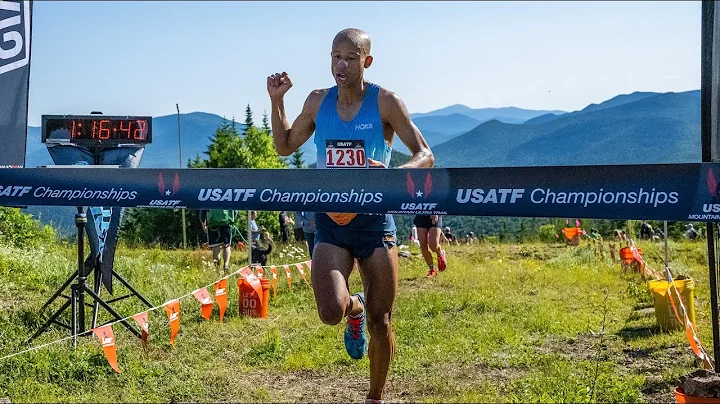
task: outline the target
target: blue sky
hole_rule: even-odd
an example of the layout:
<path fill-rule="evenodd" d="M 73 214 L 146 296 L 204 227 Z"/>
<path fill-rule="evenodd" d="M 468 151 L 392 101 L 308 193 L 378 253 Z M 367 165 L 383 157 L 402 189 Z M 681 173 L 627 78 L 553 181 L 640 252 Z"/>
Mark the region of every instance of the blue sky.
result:
<path fill-rule="evenodd" d="M 270 108 L 264 81 L 271 72 L 287 71 L 295 84 L 285 99 L 289 116 L 294 119 L 311 89 L 333 86 L 329 56 L 331 41 L 337 31 L 351 26 L 366 30 L 372 38 L 373 66 L 366 71 L 366 78 L 400 94 L 411 112 L 425 112 L 458 103 L 474 108 L 513 106 L 532 109 L 577 110 L 623 93 L 638 91 L 684 91 L 700 88 L 700 1 L 660 2 L 304 2 L 119 2 L 93 2 L 35 1 L 29 115 L 29 125 L 39 126 L 41 114 L 85 114 L 98 109 L 106 114 L 173 115 L 177 102 L 182 112 L 202 111 L 242 119 L 247 103 L 258 114 Z"/>

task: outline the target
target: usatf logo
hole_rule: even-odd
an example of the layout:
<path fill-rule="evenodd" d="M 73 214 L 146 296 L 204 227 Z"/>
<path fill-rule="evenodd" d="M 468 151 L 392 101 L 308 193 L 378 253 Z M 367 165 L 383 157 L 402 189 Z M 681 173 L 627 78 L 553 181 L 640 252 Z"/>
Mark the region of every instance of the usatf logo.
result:
<path fill-rule="evenodd" d="M 433 182 L 431 174 L 429 172 L 426 174 L 424 183 L 422 189 L 416 186 L 412 176 L 410 172 L 408 172 L 406 181 L 407 191 L 411 198 L 416 199 L 424 199 L 429 197 L 433 191 Z M 432 211 L 437 207 L 437 203 L 425 202 L 418 201 L 417 203 L 410 202 L 402 203 L 400 212 L 405 212 L 423 214 L 433 214 Z"/>
<path fill-rule="evenodd" d="M 30 1 L 16 1 L 0 0 L 0 74 L 2 74 L 28 65 L 30 57 L 30 41 L 31 37 L 30 32 L 31 10 Z"/>
<path fill-rule="evenodd" d="M 714 173 L 711 166 L 709 167 L 707 177 L 707 189 L 710 196 L 710 203 L 703 204 L 703 212 L 708 213 L 720 213 L 720 189 L 717 178 Z"/>
<path fill-rule="evenodd" d="M 717 178 L 714 173 L 712 167 L 708 167 L 707 182 L 707 189 L 713 203 L 720 203 L 720 189 Z"/>
<path fill-rule="evenodd" d="M 256 189 L 222 189 L 218 188 L 212 189 L 206 189 L 204 188 L 199 190 L 198 199 L 200 201 L 234 201 L 236 202 L 241 200 L 244 202 L 255 195 Z"/>
<path fill-rule="evenodd" d="M 180 200 L 169 199 L 176 195 L 180 188 L 180 181 L 178 173 L 175 173 L 173 182 L 171 188 L 166 186 L 164 178 L 161 171 L 158 177 L 158 189 L 160 196 L 164 199 L 150 201 L 149 205 L 152 206 L 177 207 L 181 202 Z"/>
<path fill-rule="evenodd" d="M 428 171 L 426 177 L 423 190 L 418 189 L 416 192 L 415 183 L 409 171 L 407 174 L 407 190 L 411 198 L 425 198 L 429 196 L 432 192 L 433 183 L 431 174 Z"/>

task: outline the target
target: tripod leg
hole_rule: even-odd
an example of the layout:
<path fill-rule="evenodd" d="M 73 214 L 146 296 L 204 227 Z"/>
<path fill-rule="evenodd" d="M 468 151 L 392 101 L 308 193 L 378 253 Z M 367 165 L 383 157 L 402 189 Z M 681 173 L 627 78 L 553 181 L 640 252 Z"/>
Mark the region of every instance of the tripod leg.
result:
<path fill-rule="evenodd" d="M 94 272 L 94 287 L 93 289 L 96 295 L 100 296 L 102 281 L 102 274 L 100 270 L 99 266 L 96 266 Z M 93 304 L 93 308 L 91 328 L 96 328 L 97 324 L 97 320 L 99 307 L 99 303 L 96 299 Z"/>
<path fill-rule="evenodd" d="M 64 290 L 65 289 L 76 279 L 78 275 L 78 271 L 75 271 L 71 277 L 66 280 L 66 281 L 53 295 L 42 307 L 40 310 L 41 312 L 51 305 L 54 300 L 61 295 Z"/>
<path fill-rule="evenodd" d="M 32 341 L 48 329 L 48 328 L 71 304 L 72 299 L 68 299 L 51 317 L 51 318 L 44 323 L 35 334 L 33 334 L 27 342 L 29 343 Z"/>
<path fill-rule="evenodd" d="M 86 285 L 85 285 L 84 289 L 95 301 L 101 305 L 112 315 L 123 324 L 126 328 L 132 332 L 139 338 L 143 335 L 139 332 L 118 313 L 109 305 L 105 302 Z"/>
<path fill-rule="evenodd" d="M 111 274 L 115 277 L 126 287 L 144 303 L 150 308 L 154 307 L 149 301 L 136 290 L 121 276 L 113 269 Z"/>
<path fill-rule="evenodd" d="M 77 334 L 78 328 L 77 319 L 78 321 L 77 314 L 77 304 L 76 300 L 78 295 L 78 291 L 74 284 L 72 287 L 71 296 L 70 303 L 71 301 L 71 332 L 73 344 L 73 348 L 76 348 L 77 344 Z"/>
<path fill-rule="evenodd" d="M 73 287 L 72 304 L 77 306 L 77 314 L 74 305 L 72 310 L 73 322 L 73 336 L 77 335 L 77 323 L 79 319 L 79 332 L 85 332 L 85 314 L 84 292 L 86 284 L 87 273 L 83 258 L 84 254 L 84 227 L 87 221 L 83 207 L 77 207 L 78 212 L 75 217 L 75 221 L 77 229 L 77 265 L 79 275 L 77 285 Z M 76 344 L 76 339 L 74 336 L 73 343 Z"/>

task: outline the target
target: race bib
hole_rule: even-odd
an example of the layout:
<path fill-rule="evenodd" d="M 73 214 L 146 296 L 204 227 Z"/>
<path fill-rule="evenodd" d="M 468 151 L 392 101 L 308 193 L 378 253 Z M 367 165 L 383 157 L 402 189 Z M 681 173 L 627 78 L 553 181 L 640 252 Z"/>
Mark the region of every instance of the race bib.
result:
<path fill-rule="evenodd" d="M 326 140 L 326 168 L 368 168 L 367 159 L 365 153 L 364 140 Z"/>
<path fill-rule="evenodd" d="M 364 145 L 364 140 L 326 140 L 326 168 L 368 168 Z M 358 215 L 355 213 L 341 213 L 327 212 L 327 215 L 337 224 L 341 226 L 346 226 Z"/>

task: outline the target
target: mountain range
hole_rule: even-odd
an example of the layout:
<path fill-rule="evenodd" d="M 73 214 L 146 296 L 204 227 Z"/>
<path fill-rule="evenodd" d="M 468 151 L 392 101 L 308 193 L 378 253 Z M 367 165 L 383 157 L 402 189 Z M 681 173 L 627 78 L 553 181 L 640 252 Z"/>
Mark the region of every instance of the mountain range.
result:
<path fill-rule="evenodd" d="M 677 93 L 636 92 L 620 95 L 577 111 L 531 110 L 513 107 L 475 109 L 459 104 L 428 112 L 411 114 L 411 118 L 423 134 L 435 155 L 437 167 L 493 167 L 514 166 L 679 163 L 700 162 L 700 90 Z M 153 143 L 147 146 L 140 164 L 142 168 L 168 168 L 180 166 L 177 114 L 153 118 Z M 224 117 L 204 112 L 180 114 L 180 131 L 183 165 L 197 156 L 203 157 L 211 136 Z M 28 127 L 26 167 L 53 164 L 45 147 L 40 141 L 40 127 Z M 72 208 L 40 207 L 28 207 L 28 213 L 43 214 L 41 220 L 74 230 Z M 311 138 L 301 149 L 307 164 L 315 163 L 315 146 Z M 397 138 L 393 144 L 397 157 L 409 152 Z M 65 211 L 62 218 L 51 212 Z M 238 124 L 240 132 L 245 127 Z"/>
<path fill-rule="evenodd" d="M 677 93 L 636 93 L 618 96 L 599 104 L 592 104 L 582 110 L 563 114 L 544 114 L 529 120 L 522 124 L 511 124 L 493 120 L 484 123 L 433 148 L 437 165 L 445 167 L 494 167 L 513 166 L 631 164 L 674 163 L 699 162 L 701 158 L 700 139 L 700 90 Z"/>

